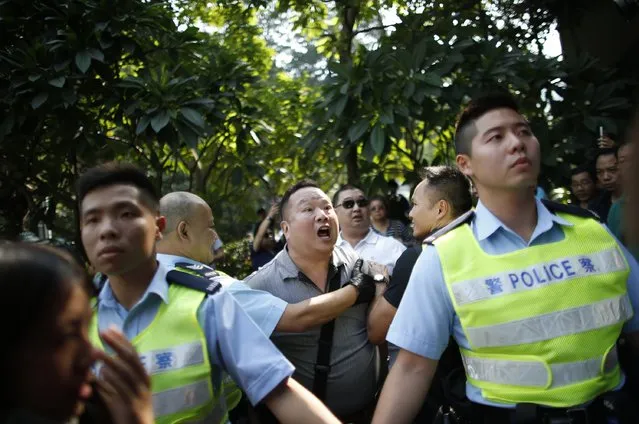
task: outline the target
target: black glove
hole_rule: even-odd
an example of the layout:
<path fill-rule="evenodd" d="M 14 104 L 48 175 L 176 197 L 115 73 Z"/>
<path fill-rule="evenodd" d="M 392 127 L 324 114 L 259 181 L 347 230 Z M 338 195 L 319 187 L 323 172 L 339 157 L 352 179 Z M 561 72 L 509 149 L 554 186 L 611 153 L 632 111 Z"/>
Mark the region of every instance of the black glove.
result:
<path fill-rule="evenodd" d="M 375 281 L 373 277 L 362 272 L 363 259 L 358 259 L 356 262 L 352 272 L 350 281 L 348 283 L 356 287 L 358 291 L 358 296 L 355 304 L 369 303 L 375 296 L 376 290 Z"/>

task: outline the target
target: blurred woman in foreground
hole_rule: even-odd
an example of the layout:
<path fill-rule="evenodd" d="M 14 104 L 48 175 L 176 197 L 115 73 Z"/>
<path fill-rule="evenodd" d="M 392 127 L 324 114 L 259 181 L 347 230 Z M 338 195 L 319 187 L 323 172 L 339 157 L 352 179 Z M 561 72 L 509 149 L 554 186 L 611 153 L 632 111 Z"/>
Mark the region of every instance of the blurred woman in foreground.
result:
<path fill-rule="evenodd" d="M 153 419 L 149 379 L 134 349 L 119 331 L 110 329 L 101 335 L 116 355 L 110 356 L 93 348 L 89 342 L 88 331 L 91 314 L 87 289 L 89 285 L 85 272 L 64 253 L 54 248 L 29 244 L 8 243 L 0 245 L 0 325 L 3 343 L 0 355 L 0 423 L 59 423 L 76 422 L 82 414 L 81 421 L 89 423 L 151 424 Z M 103 362 L 100 380 L 93 379 L 91 366 L 97 359 Z M 89 400 L 99 398 L 101 407 L 84 408 Z"/>

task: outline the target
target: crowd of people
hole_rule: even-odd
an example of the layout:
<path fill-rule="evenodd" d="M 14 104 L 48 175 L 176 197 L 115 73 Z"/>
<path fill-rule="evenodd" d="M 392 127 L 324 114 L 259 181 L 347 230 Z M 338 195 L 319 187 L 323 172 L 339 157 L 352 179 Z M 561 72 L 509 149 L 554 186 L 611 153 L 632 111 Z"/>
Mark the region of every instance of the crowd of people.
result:
<path fill-rule="evenodd" d="M 364 189 L 347 183 L 329 197 L 315 181 L 303 180 L 291 186 L 255 227 L 250 251 L 255 272 L 241 281 L 212 266 L 224 255 L 210 204 L 191 192 L 172 192 L 161 196 L 143 170 L 120 162 L 99 165 L 86 171 L 76 183 L 82 245 L 88 265 L 55 248 L 27 243 L 6 242 L 0 245 L 0 279 L 5 289 L 0 306 L 4 333 L 8 336 L 2 360 L 0 421 L 11 423 L 315 423 L 633 423 L 639 420 L 636 361 L 639 347 L 639 271 L 637 262 L 639 194 L 632 156 L 639 139 L 616 145 L 606 138 L 592 169 L 586 165 L 572 169 L 572 204 L 560 204 L 537 197 L 541 153 L 538 141 L 510 95 L 492 94 L 473 99 L 460 115 L 455 134 L 456 165 L 426 168 L 407 205 L 393 186 L 387 196 L 369 198 Z M 99 274 L 91 280 L 88 267 Z"/>

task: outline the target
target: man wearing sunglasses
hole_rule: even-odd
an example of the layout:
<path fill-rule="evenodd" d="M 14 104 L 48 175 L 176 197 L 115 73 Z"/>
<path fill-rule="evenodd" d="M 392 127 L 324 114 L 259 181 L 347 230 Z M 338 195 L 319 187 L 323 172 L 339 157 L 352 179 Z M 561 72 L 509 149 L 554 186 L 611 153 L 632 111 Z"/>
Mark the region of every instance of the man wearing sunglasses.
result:
<path fill-rule="evenodd" d="M 370 218 L 369 201 L 359 187 L 348 184 L 341 187 L 333 197 L 333 201 L 340 225 L 341 231 L 337 241 L 337 246 L 343 247 L 350 246 L 361 258 L 385 265 L 391 275 L 396 261 L 406 248 L 403 244 L 390 237 L 381 236 L 372 230 Z"/>

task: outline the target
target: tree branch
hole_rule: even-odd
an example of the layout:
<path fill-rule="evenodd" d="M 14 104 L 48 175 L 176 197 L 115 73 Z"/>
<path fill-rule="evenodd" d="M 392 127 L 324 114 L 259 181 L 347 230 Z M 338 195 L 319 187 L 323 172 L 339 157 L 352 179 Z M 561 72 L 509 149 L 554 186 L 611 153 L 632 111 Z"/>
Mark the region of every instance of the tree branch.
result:
<path fill-rule="evenodd" d="M 382 30 L 391 27 L 395 27 L 399 25 L 400 24 L 390 24 L 388 25 L 384 25 L 372 27 L 354 31 L 354 35 L 358 35 L 359 34 L 378 30 Z"/>
<path fill-rule="evenodd" d="M 406 150 L 405 150 L 399 145 L 398 141 L 391 137 L 390 139 L 393 146 L 394 147 L 401 153 L 402 153 L 405 155 L 410 159 L 412 159 L 412 156 L 410 152 Z"/>

